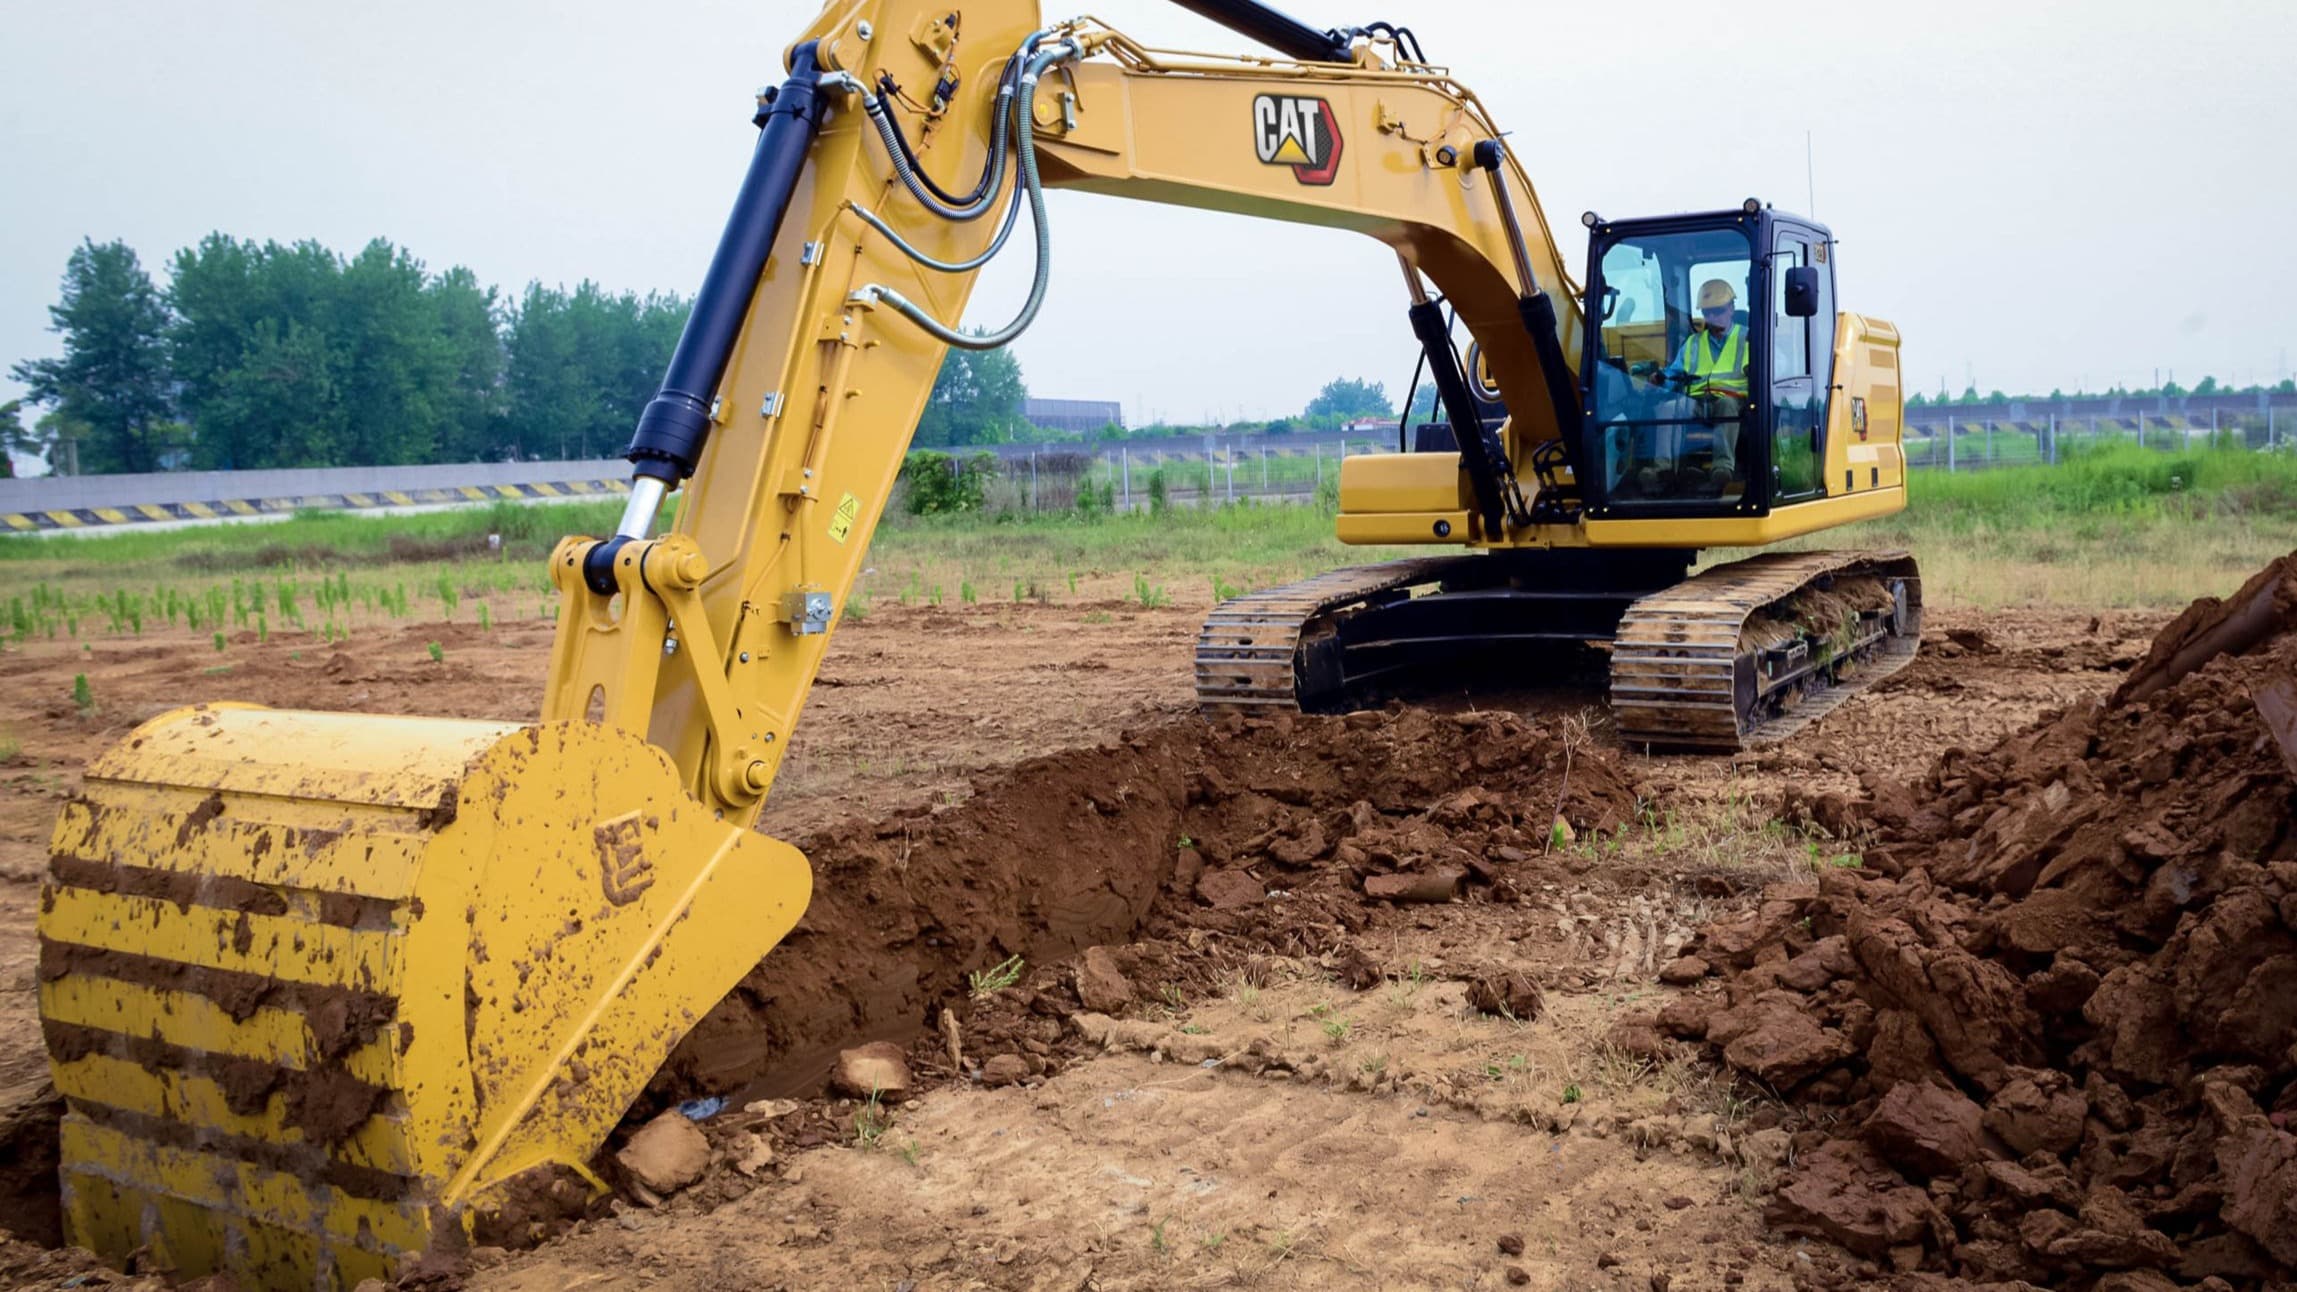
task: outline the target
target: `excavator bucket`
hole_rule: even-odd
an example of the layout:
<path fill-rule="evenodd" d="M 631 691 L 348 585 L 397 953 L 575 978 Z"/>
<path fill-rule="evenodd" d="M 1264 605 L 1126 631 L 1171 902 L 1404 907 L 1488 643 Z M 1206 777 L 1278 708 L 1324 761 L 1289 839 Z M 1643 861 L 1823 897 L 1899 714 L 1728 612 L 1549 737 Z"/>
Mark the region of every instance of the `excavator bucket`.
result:
<path fill-rule="evenodd" d="M 255 1286 L 347 1289 L 428 1250 L 509 1238 L 538 1211 L 596 1195 L 590 1158 L 678 1040 L 798 920 L 811 892 L 807 863 L 790 845 L 726 824 L 688 795 L 664 753 L 619 729 L 575 721 L 527 725 L 206 705 L 155 717 L 89 768 L 84 791 L 60 816 L 40 919 L 40 1015 L 67 1112 L 61 1129 L 63 1209 L 73 1242 L 190 1276 L 222 1269 Z"/>

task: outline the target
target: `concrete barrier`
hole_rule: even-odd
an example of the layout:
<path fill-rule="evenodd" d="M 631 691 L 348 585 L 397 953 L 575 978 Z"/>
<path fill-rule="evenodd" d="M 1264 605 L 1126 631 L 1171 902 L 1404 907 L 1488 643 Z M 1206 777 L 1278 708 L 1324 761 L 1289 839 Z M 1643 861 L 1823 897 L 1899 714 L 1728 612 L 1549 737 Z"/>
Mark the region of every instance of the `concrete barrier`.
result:
<path fill-rule="evenodd" d="M 499 499 L 603 497 L 628 492 L 627 465 L 619 460 L 593 460 L 59 477 L 0 480 L 0 531 L 71 529 L 160 521 L 207 519 L 276 514 L 303 509 L 351 509 L 486 502 Z"/>

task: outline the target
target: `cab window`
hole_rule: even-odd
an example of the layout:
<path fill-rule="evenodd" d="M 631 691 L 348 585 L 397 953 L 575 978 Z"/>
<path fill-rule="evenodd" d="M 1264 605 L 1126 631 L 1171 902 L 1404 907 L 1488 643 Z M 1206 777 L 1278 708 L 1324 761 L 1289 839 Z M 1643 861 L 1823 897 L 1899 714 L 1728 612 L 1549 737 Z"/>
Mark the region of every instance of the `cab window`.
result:
<path fill-rule="evenodd" d="M 1764 365 L 1753 351 L 1749 310 L 1762 306 L 1750 296 L 1752 245 L 1741 227 L 1626 236 L 1602 250 L 1598 263 L 1600 338 L 1589 382 L 1591 466 L 1600 471 L 1606 496 L 1613 504 L 1736 502 L 1746 493 L 1745 466 L 1762 446 L 1747 431 L 1752 379 Z"/>

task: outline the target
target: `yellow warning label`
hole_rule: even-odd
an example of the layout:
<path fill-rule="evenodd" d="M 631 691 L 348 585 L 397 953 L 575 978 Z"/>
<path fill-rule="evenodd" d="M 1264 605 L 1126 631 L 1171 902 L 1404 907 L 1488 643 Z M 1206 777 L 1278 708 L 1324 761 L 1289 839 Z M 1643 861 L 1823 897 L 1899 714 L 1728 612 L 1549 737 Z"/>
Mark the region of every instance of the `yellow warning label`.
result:
<path fill-rule="evenodd" d="M 846 541 L 858 516 L 861 504 L 856 496 L 848 492 L 843 494 L 828 528 L 829 537 L 842 545 Z"/>

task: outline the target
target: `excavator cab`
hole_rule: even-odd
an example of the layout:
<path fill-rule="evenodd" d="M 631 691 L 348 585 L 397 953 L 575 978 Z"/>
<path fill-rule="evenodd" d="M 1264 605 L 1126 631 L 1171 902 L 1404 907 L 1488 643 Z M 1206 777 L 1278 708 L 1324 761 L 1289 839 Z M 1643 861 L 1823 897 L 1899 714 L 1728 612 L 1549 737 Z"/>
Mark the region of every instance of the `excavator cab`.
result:
<path fill-rule="evenodd" d="M 1830 234 L 1821 226 L 1750 201 L 1738 210 L 1612 222 L 1591 215 L 1585 348 L 1579 372 L 1587 477 L 1581 481 L 1591 518 L 1690 518 L 1759 515 L 1818 495 L 1835 335 Z"/>

